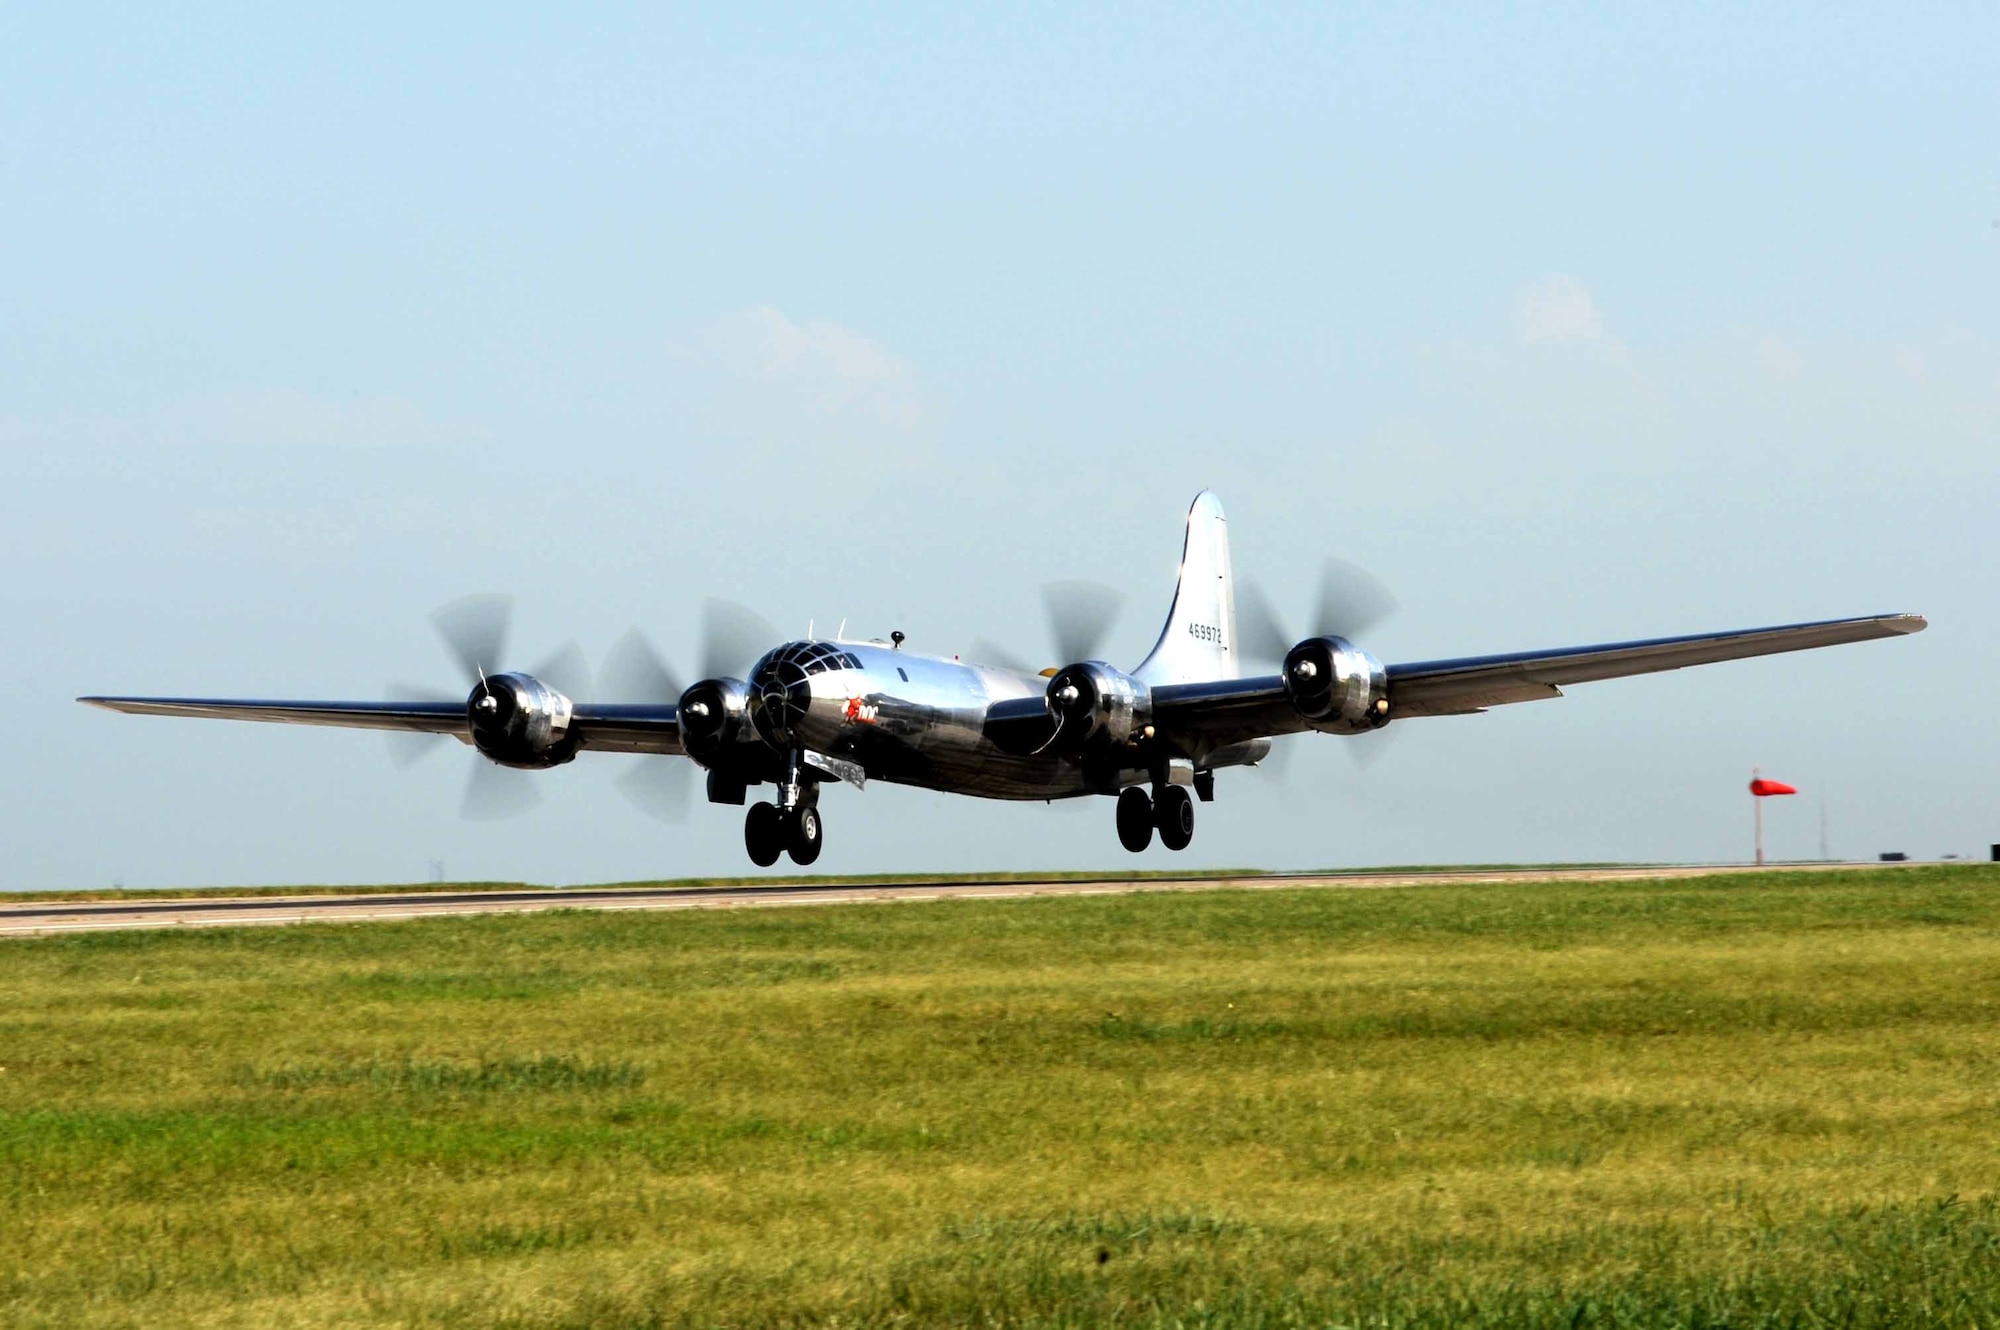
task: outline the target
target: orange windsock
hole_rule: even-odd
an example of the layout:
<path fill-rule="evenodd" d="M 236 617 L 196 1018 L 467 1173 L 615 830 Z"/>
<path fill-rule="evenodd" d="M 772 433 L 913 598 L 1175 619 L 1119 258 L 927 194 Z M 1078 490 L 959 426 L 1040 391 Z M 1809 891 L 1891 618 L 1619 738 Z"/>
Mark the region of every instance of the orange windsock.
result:
<path fill-rule="evenodd" d="M 1792 795 L 1798 793 L 1794 786 L 1781 782 L 1760 778 L 1751 780 L 1749 788 L 1753 796 L 1762 797 Z"/>

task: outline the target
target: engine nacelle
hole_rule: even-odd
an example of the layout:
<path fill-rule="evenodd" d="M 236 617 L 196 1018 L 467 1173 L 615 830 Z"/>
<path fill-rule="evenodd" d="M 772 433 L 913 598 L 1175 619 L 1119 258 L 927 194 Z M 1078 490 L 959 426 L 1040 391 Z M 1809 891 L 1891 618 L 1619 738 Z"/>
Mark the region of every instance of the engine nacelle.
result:
<path fill-rule="evenodd" d="M 542 769 L 567 763 L 575 757 L 578 738 L 570 731 L 574 708 L 571 699 L 532 676 L 522 673 L 504 673 L 485 677 L 468 697 L 467 712 L 472 741 L 481 753 L 500 765 L 526 769 Z"/>
<path fill-rule="evenodd" d="M 1390 720 L 1386 673 L 1381 661 L 1340 637 L 1319 637 L 1300 642 L 1284 658 L 1283 685 L 1291 704 L 1313 728 L 1324 733 L 1355 734 L 1378 728 Z"/>
<path fill-rule="evenodd" d="M 1057 751 L 1074 754 L 1090 749 L 1124 744 L 1152 723 L 1150 690 L 1147 685 L 1103 663 L 1092 661 L 1069 666 L 1052 677 L 1045 694 L 1048 708 L 1056 729 L 1048 744 Z"/>
<path fill-rule="evenodd" d="M 683 749 L 688 755 L 705 763 L 728 751 L 739 742 L 744 732 L 748 699 L 747 687 L 742 681 L 728 678 L 702 680 L 688 688 L 680 697 L 677 714 Z"/>

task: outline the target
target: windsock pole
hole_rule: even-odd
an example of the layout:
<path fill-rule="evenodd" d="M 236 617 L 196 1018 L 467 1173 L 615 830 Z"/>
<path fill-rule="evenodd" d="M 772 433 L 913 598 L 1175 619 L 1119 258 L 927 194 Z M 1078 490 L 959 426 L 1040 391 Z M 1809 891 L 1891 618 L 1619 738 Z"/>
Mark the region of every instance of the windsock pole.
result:
<path fill-rule="evenodd" d="M 1755 848 L 1755 863 L 1759 868 L 1765 865 L 1762 810 L 1764 799 L 1754 791 L 1757 783 L 1761 780 L 1761 769 L 1753 766 L 1752 785 L 1755 834 L 1754 838 Z"/>
<path fill-rule="evenodd" d="M 1764 801 L 1753 793 L 1750 797 L 1750 808 L 1756 809 L 1756 866 L 1761 869 L 1764 864 Z M 1750 772 L 1750 780 L 1758 780 L 1758 768 L 1751 767 Z"/>

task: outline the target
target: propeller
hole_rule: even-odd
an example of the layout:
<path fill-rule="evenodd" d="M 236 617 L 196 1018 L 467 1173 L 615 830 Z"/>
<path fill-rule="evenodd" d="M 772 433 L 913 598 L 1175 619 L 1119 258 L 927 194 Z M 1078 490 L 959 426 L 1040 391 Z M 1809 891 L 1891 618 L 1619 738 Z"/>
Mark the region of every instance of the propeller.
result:
<path fill-rule="evenodd" d="M 635 627 L 624 634 L 608 653 L 600 675 L 608 700 L 657 705 L 677 702 L 687 686 L 644 633 Z M 678 823 L 685 819 L 690 801 L 692 764 L 681 758 L 641 755 L 613 784 L 639 810 L 663 822 Z"/>
<path fill-rule="evenodd" d="M 1090 581 L 1058 581 L 1043 586 L 1043 598 L 1052 640 L 1061 663 L 1068 664 L 1097 658 L 1100 648 L 1124 603 L 1122 595 L 1108 586 Z"/>
<path fill-rule="evenodd" d="M 543 796 L 531 773 L 497 765 L 479 756 L 474 761 L 461 802 L 460 816 L 468 820 L 495 821 L 517 816 L 531 810 L 542 802 Z"/>
<path fill-rule="evenodd" d="M 1340 636 L 1356 641 L 1397 611 L 1398 601 L 1386 585 L 1358 565 L 1330 557 L 1323 565 L 1309 632 L 1299 636 L 1290 633 L 1259 585 L 1245 578 L 1237 587 L 1237 619 L 1239 639 L 1247 656 L 1280 662 L 1303 637 Z"/>
<path fill-rule="evenodd" d="M 445 605 L 431 615 L 433 625 L 469 683 L 476 683 L 486 671 L 501 668 L 510 627 L 513 604 L 512 597 L 496 594 L 469 596 Z"/>
<path fill-rule="evenodd" d="M 600 676 L 607 700 L 615 699 L 620 702 L 653 703 L 676 701 L 685 690 L 686 685 L 643 632 L 635 627 L 627 631 L 607 654 Z"/>
<path fill-rule="evenodd" d="M 701 667 L 701 678 L 742 677 L 750 665 L 779 640 L 778 630 L 755 611 L 736 603 L 713 598 L 705 600 L 696 655 Z M 636 627 L 624 634 L 608 653 L 600 676 L 604 700 L 659 705 L 677 704 L 688 685 L 648 637 Z M 644 813 L 669 823 L 682 822 L 687 814 L 693 785 L 693 765 L 683 758 L 643 757 L 613 782 L 621 794 Z"/>
<path fill-rule="evenodd" d="M 383 732 L 391 760 L 400 769 L 407 769 L 435 751 L 444 736 L 432 733 L 390 730 Z M 391 683 L 384 689 L 384 700 L 389 702 L 410 701 L 437 703 L 462 702 L 463 698 L 432 686 Z"/>
<path fill-rule="evenodd" d="M 1338 636 L 1353 640 L 1365 635 L 1397 611 L 1397 598 L 1382 581 L 1357 565 L 1331 557 L 1323 563 L 1309 636 Z M 1237 631 L 1245 656 L 1279 663 L 1303 637 L 1291 634 L 1258 583 L 1244 578 L 1236 588 Z M 1391 737 L 1387 729 L 1349 737 L 1341 748 L 1363 769 L 1381 758 Z M 1257 769 L 1279 783 L 1285 783 L 1297 748 L 1283 736 L 1273 741 L 1272 753 Z"/>
<path fill-rule="evenodd" d="M 1317 605 L 1317 623 L 1352 639 L 1363 637 L 1396 612 L 1400 606 L 1393 592 L 1380 580 L 1358 565 L 1330 557 L 1323 565 Z"/>
<path fill-rule="evenodd" d="M 968 650 L 968 659 L 980 664 L 994 666 L 1020 674 L 1032 674 L 1036 672 L 1035 667 L 1007 648 L 985 638 L 974 638 Z"/>
<path fill-rule="evenodd" d="M 779 640 L 778 630 L 755 611 L 736 603 L 712 598 L 704 601 L 701 633 L 696 654 L 701 666 L 700 678 L 745 677 L 750 666 Z M 675 703 L 689 685 L 645 634 L 635 627 L 627 631 L 607 654 L 603 670 L 604 700 L 640 703 Z"/>
<path fill-rule="evenodd" d="M 1098 658 L 1104 639 L 1116 621 L 1125 597 L 1106 585 L 1088 581 L 1058 581 L 1043 585 L 1042 596 L 1051 644 L 1058 666 Z M 974 639 L 969 649 L 971 660 L 1024 674 L 1037 673 L 1037 668 L 1007 647 L 983 637 Z"/>
<path fill-rule="evenodd" d="M 1289 787 L 1304 741 L 1304 734 L 1274 736 L 1270 753 L 1250 770 L 1263 779 L 1282 788 Z M 1387 753 L 1400 732 L 1391 726 L 1355 735 L 1341 736 L 1340 750 L 1361 772 L 1370 769 Z"/>
<path fill-rule="evenodd" d="M 1382 758 L 1402 731 L 1386 727 L 1346 737 L 1342 747 L 1360 769 L 1367 770 Z"/>
<path fill-rule="evenodd" d="M 573 641 L 569 641 L 531 668 L 529 673 L 575 701 L 588 701 L 594 697 L 594 683 L 590 666 L 580 647 Z"/>
<path fill-rule="evenodd" d="M 704 601 L 699 658 L 703 678 L 737 677 L 779 640 L 777 628 L 755 612 L 740 604 L 713 598 Z"/>
<path fill-rule="evenodd" d="M 446 650 L 459 667 L 469 692 L 489 672 L 504 667 L 514 599 L 503 594 L 480 594 L 455 600 L 434 612 L 430 619 Z M 476 820 L 492 820 L 523 813 L 541 801 L 541 792 L 527 773 L 495 765 L 482 757 L 475 760 L 461 803 L 461 816 Z M 569 641 L 529 672 L 573 699 L 589 697 L 592 689 L 591 671 L 579 646 Z M 443 735 L 392 732 L 387 736 L 392 762 L 406 768 L 436 749 Z M 390 699 L 457 702 L 464 696 L 425 686 L 391 685 Z"/>

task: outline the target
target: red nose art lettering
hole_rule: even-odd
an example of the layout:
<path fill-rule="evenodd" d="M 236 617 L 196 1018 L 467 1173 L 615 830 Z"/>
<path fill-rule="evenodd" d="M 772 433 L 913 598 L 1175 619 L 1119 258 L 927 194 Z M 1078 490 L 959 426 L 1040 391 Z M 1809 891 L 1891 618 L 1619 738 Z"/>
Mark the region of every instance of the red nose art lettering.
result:
<path fill-rule="evenodd" d="M 865 702 L 859 696 L 850 698 L 845 709 L 845 717 L 850 722 L 873 724 L 878 723 L 878 712 L 876 706 Z"/>

